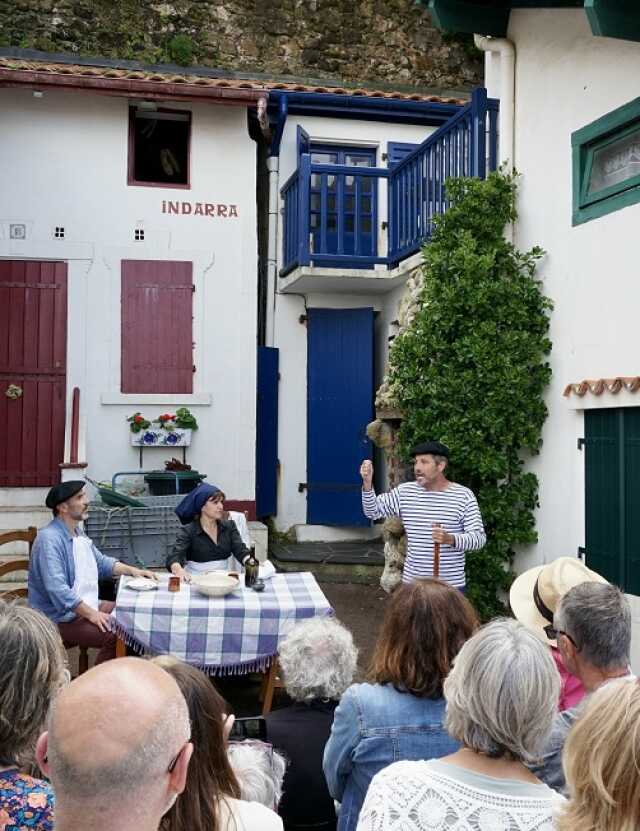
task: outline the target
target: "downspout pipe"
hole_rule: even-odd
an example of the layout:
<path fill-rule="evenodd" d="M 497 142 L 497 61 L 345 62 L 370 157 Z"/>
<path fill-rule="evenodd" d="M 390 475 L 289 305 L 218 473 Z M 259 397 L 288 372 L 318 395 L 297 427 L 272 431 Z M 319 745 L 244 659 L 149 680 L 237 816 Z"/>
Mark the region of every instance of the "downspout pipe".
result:
<path fill-rule="evenodd" d="M 496 38 L 475 34 L 474 39 L 476 47 L 483 52 L 496 53 L 500 56 L 500 81 L 499 98 L 500 102 L 499 123 L 499 161 L 505 171 L 511 173 L 514 167 L 514 130 L 515 108 L 515 48 L 513 43 L 505 38 Z"/>
<path fill-rule="evenodd" d="M 265 346 L 274 346 L 275 336 L 275 321 L 278 268 L 277 256 L 278 244 L 279 190 L 279 156 L 273 154 L 267 158 L 267 165 L 269 174 L 268 227 L 267 276 L 266 321 Z"/>

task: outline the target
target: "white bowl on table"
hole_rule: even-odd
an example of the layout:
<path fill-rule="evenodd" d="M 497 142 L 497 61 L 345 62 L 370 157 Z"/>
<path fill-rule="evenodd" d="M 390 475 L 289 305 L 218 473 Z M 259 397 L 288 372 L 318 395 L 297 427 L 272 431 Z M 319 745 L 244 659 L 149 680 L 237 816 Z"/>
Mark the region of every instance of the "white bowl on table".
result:
<path fill-rule="evenodd" d="M 197 590 L 206 595 L 213 597 L 222 597 L 232 592 L 238 588 L 240 581 L 238 576 L 232 575 L 222 572 L 211 571 L 203 574 L 193 575 L 191 583 Z"/>

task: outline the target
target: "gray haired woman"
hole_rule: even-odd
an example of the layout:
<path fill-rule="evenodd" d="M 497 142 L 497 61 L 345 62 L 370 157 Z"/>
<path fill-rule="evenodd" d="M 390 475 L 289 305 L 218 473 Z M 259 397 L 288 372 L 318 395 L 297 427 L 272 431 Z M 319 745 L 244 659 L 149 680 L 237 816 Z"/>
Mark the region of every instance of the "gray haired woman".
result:
<path fill-rule="evenodd" d="M 376 775 L 372 781 L 359 820 L 358 831 L 385 831 L 396 828 L 436 831 L 454 827 L 461 830 L 516 828 L 527 831 L 551 831 L 554 815 L 564 802 L 563 798 L 534 777 L 524 763 L 533 760 L 542 749 L 552 726 L 560 683 L 555 665 L 545 644 L 515 620 L 499 619 L 485 626 L 464 644 L 444 685 L 444 693 L 447 703 L 446 728 L 463 745 L 457 752 L 445 757 L 428 761 L 395 763 Z"/>
<path fill-rule="evenodd" d="M 51 700 L 68 677 L 65 665 L 65 652 L 57 628 L 40 612 L 24 606 L 0 601 L 0 827 L 49 831 L 53 828 L 53 793 L 48 783 L 25 774 L 22 769 L 32 762 L 35 744 L 45 724 Z"/>
<path fill-rule="evenodd" d="M 315 617 L 296 624 L 280 645 L 279 660 L 287 693 L 293 700 L 293 705 L 272 712 L 266 716 L 268 741 L 285 755 L 289 762 L 283 785 L 283 795 L 279 807 L 279 813 L 283 820 L 285 831 L 313 827 L 314 831 L 332 831 L 336 826 L 335 808 L 327 788 L 322 768 L 323 751 L 331 729 L 334 711 L 342 694 L 352 682 L 357 664 L 357 652 L 350 632 L 335 619 Z"/>

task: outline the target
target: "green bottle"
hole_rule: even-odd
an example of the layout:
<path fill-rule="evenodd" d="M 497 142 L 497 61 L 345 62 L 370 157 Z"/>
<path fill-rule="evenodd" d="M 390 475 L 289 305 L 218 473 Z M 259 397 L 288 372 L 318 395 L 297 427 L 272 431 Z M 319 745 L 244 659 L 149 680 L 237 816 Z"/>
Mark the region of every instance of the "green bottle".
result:
<path fill-rule="evenodd" d="M 249 556 L 244 565 L 245 569 L 245 586 L 250 589 L 255 583 L 258 578 L 259 566 L 259 562 L 255 553 L 255 544 L 250 545 L 250 551 Z"/>

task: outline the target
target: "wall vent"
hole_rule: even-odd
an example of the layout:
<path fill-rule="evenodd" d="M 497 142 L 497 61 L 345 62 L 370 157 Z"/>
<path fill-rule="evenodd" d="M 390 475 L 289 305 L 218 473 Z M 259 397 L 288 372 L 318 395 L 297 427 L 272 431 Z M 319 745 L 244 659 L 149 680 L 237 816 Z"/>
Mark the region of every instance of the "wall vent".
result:
<path fill-rule="evenodd" d="M 65 228 L 62 226 L 55 226 L 54 231 L 54 238 L 58 239 L 62 239 L 65 238 Z"/>
<path fill-rule="evenodd" d="M 145 233 L 144 229 L 135 229 L 134 232 L 134 240 L 137 241 L 144 241 L 145 237 Z"/>

